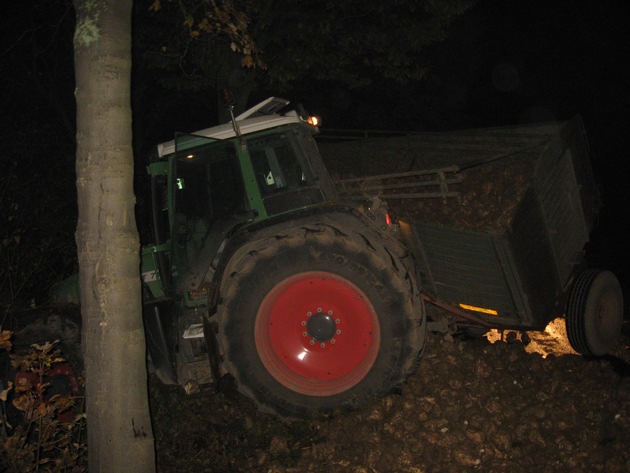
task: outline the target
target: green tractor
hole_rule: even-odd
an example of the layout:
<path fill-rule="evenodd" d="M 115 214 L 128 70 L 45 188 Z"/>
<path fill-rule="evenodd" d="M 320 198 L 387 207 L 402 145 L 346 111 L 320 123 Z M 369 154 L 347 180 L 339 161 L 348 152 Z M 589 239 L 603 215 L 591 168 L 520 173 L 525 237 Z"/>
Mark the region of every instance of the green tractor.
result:
<path fill-rule="evenodd" d="M 272 97 L 222 125 L 181 136 L 158 146 L 156 155 L 148 167 L 152 199 L 153 244 L 142 249 L 144 316 L 150 366 L 163 382 L 182 385 L 189 393 L 231 374 L 240 392 L 254 400 L 261 410 L 287 417 L 300 417 L 355 405 L 396 388 L 414 368 L 425 344 L 426 316 L 412 254 L 387 230 L 383 211 L 342 204 L 312 136 L 318 131 L 301 109 L 280 113 L 290 102 Z M 57 303 L 68 299 L 69 292 L 61 290 L 56 293 Z"/>

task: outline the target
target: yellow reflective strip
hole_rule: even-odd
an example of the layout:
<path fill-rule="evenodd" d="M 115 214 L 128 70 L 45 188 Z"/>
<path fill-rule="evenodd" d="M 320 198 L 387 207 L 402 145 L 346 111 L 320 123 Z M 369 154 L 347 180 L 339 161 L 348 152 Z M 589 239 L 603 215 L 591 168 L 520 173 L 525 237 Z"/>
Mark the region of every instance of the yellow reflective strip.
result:
<path fill-rule="evenodd" d="M 459 306 L 464 309 L 488 314 L 497 316 L 498 312 L 497 311 L 492 309 L 482 308 L 465 304 L 460 303 Z"/>

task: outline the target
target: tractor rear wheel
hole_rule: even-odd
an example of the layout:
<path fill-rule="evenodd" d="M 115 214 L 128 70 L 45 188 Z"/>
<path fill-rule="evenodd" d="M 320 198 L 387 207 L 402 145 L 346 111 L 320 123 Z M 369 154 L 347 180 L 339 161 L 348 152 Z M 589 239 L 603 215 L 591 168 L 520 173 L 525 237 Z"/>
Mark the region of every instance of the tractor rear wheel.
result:
<path fill-rule="evenodd" d="M 425 339 L 424 309 L 414 277 L 400 258 L 388 250 L 386 241 L 377 233 L 361 226 L 338 227 L 316 222 L 250 244 L 233 265 L 222 287 L 223 304 L 219 308 L 219 340 L 227 369 L 234 377 L 240 391 L 254 400 L 261 409 L 287 417 L 301 417 L 342 407 L 352 407 L 371 397 L 392 391 L 414 369 Z"/>

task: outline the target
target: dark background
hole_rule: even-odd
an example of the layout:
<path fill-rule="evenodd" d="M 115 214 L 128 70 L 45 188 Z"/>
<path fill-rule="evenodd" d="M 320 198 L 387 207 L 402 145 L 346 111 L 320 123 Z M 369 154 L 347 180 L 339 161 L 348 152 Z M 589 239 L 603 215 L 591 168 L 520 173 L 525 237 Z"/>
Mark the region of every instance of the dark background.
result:
<path fill-rule="evenodd" d="M 630 195 L 628 187 L 629 78 L 630 42 L 626 39 L 630 13 L 627 0 L 578 1 L 525 0 L 518 2 L 483 0 L 452 25 L 444 42 L 427 49 L 425 58 L 432 65 L 424 81 L 402 84 L 377 78 L 366 88 L 352 89 L 334 80 L 301 81 L 280 92 L 272 88 L 252 92 L 249 105 L 274 94 L 303 103 L 311 113 L 321 116 L 325 128 L 431 131 L 505 125 L 534 121 L 563 120 L 578 114 L 583 117 L 590 143 L 592 163 L 605 205 L 587 252 L 592 265 L 613 269 L 627 287 L 630 276 L 630 240 L 626 232 Z M 0 300 L 38 296 L 46 288 L 75 269 L 74 235 L 76 212 L 74 178 L 74 91 L 72 43 L 74 12 L 66 0 L 34 0 L 7 4 L 0 26 L 0 137 L 4 146 L 0 156 Z M 134 136 L 138 170 L 143 170 L 148 150 L 158 142 L 171 139 L 174 131 L 192 131 L 216 124 L 216 90 L 190 91 L 163 88 L 154 75 L 135 67 L 133 88 Z M 136 2 L 143 11 L 146 3 Z"/>

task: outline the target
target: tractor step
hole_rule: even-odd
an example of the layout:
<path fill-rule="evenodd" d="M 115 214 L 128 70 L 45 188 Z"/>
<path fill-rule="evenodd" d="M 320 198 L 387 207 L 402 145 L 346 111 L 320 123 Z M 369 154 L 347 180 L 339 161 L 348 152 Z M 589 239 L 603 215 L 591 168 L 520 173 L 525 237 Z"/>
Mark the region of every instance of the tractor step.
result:
<path fill-rule="evenodd" d="M 203 324 L 192 324 L 184 331 L 183 336 L 184 339 L 191 339 L 204 338 L 204 333 Z"/>

